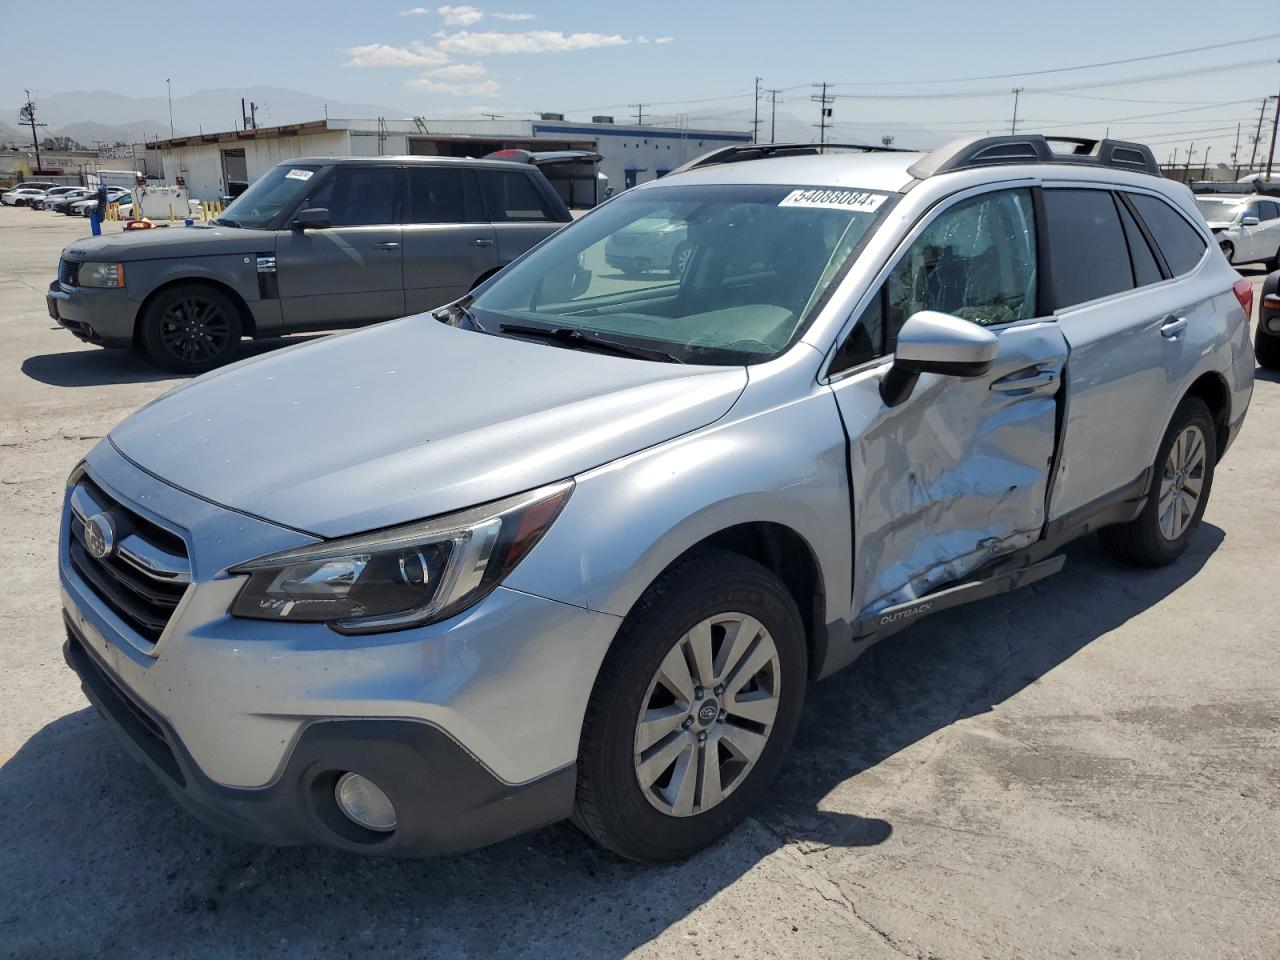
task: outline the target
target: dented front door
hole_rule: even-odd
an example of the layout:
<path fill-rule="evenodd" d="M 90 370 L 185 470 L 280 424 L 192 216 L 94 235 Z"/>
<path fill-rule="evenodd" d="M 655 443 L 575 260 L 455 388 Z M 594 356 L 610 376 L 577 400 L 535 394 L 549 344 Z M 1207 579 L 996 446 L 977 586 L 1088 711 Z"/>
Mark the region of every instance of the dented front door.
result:
<path fill-rule="evenodd" d="M 990 560 L 1037 541 L 1045 522 L 1046 490 L 1055 449 L 1056 409 L 1068 347 L 1055 320 L 1029 320 L 999 329 L 999 353 L 989 373 L 973 380 L 923 374 L 908 401 L 888 409 L 879 397 L 879 382 L 889 368 L 888 361 L 855 372 L 832 386 L 848 433 L 856 534 L 853 610 L 860 617 L 889 605 L 914 599 L 965 576 Z"/>

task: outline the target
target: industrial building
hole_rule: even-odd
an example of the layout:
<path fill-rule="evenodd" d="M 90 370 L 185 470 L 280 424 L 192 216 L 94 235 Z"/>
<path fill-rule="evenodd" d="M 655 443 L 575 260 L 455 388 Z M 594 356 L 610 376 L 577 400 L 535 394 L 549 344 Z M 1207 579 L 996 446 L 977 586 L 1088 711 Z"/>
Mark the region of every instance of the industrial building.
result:
<path fill-rule="evenodd" d="M 435 155 L 480 157 L 500 149 L 551 150 L 582 150 L 598 153 L 602 158 L 595 168 L 557 168 L 549 177 L 571 206 L 588 207 L 604 197 L 596 186 L 596 174 L 604 174 L 611 188 L 619 190 L 660 177 L 686 161 L 718 147 L 750 142 L 749 133 L 620 124 L 600 115 L 589 122 L 566 121 L 561 114 L 542 114 L 538 120 L 488 119 L 457 121 L 326 119 L 302 123 L 196 135 L 148 143 L 148 153 L 159 157 L 164 179 L 174 183 L 180 176 L 192 198 L 212 199 L 236 193 L 280 161 L 305 156 Z"/>

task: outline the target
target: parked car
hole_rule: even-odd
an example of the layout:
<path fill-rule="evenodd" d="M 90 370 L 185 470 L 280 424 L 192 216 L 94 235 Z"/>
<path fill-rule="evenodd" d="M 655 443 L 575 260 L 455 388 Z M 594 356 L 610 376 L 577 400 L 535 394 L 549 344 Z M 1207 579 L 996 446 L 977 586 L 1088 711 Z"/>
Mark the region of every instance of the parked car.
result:
<path fill-rule="evenodd" d="M 605 263 L 629 277 L 656 271 L 678 276 L 684 270 L 693 249 L 687 238 L 687 228 L 683 220 L 673 218 L 664 211 L 644 219 L 610 237 L 604 252 Z"/>
<path fill-rule="evenodd" d="M 56 186 L 50 188 L 44 192 L 43 196 L 33 198 L 27 205 L 33 209 L 45 209 L 49 207 L 51 203 L 72 193 L 82 188 L 71 186 Z"/>
<path fill-rule="evenodd" d="M 90 217 L 97 210 L 96 188 L 85 198 L 74 202 L 67 207 L 66 214 L 71 216 Z M 116 203 L 131 197 L 130 191 L 122 187 L 108 187 L 107 192 L 108 203 Z"/>
<path fill-rule="evenodd" d="M 1259 307 L 1259 317 L 1254 340 L 1256 355 L 1259 365 L 1270 370 L 1280 370 L 1280 269 L 1270 273 L 1264 280 Z"/>
<path fill-rule="evenodd" d="M 94 191 L 88 188 L 78 187 L 52 200 L 46 204 L 47 208 L 53 212 L 66 214 L 71 205 L 82 200 L 94 198 Z"/>
<path fill-rule="evenodd" d="M 1280 268 L 1280 199 L 1255 194 L 1241 197 L 1226 195 L 1213 196 L 1197 195 L 1196 203 L 1229 263 L 1263 262 L 1270 265 L 1270 269 Z"/>
<path fill-rule="evenodd" d="M 45 194 L 44 189 L 23 186 L 15 188 L 0 195 L 0 204 L 9 205 L 20 207 L 30 205 L 33 201 L 44 198 Z"/>
<path fill-rule="evenodd" d="M 571 816 L 588 835 L 628 858 L 657 861 L 684 857 L 726 835 L 760 801 L 785 759 L 810 679 L 827 676 L 907 624 L 1057 573 L 1064 544 L 1095 529 L 1117 557 L 1143 567 L 1174 563 L 1196 535 L 1218 465 L 1242 429 L 1255 369 L 1248 331 L 1252 289 L 1224 260 L 1186 187 L 1163 178 L 1148 147 L 1124 142 L 1076 143 L 1060 155 L 1044 137 L 1022 135 L 956 142 L 929 154 L 774 145 L 725 148 L 598 207 L 444 309 L 264 355 L 181 385 L 113 429 L 69 478 L 59 550 L 69 661 L 92 700 L 179 800 L 212 824 L 262 842 L 323 844 L 366 853 L 414 855 L 470 848 Z M 614 237 L 659 214 L 683 220 L 693 251 L 683 272 L 641 284 L 591 269 Z M 315 195 L 278 193 L 292 167 L 236 214 L 274 224 Z M 202 316 L 192 308 L 164 336 L 180 336 Z M 87 260 L 78 269 L 110 277 L 111 265 Z"/>
<path fill-rule="evenodd" d="M 242 336 L 267 337 L 368 324 L 426 310 L 458 298 L 572 219 L 568 210 L 535 166 L 507 162 L 428 157 L 301 159 L 280 164 L 257 181 L 209 225 L 173 231 L 150 231 L 80 240 L 63 250 L 58 279 L 48 289 L 49 314 L 82 339 L 112 348 L 139 345 L 156 364 L 183 372 L 205 370 L 236 357 Z"/>
<path fill-rule="evenodd" d="M 30 190 L 45 191 L 58 185 L 51 181 L 44 181 L 37 180 L 33 181 L 23 181 L 11 187 L 0 188 L 0 197 L 4 193 L 22 190 Z"/>

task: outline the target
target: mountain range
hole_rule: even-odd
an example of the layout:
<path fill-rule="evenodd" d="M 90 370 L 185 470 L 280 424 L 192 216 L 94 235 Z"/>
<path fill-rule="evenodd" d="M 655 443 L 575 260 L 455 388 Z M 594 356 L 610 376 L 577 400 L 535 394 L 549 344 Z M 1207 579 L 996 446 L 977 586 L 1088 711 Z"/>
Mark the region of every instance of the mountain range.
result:
<path fill-rule="evenodd" d="M 407 117 L 412 113 L 403 107 L 354 103 L 277 87 L 248 87 L 204 90 L 188 95 L 174 97 L 172 103 L 173 133 L 178 136 L 201 132 L 227 131 L 242 126 L 241 99 L 256 104 L 256 117 L 259 127 L 316 120 L 328 116 L 338 118 Z M 36 99 L 37 119 L 48 126 L 40 130 L 40 136 L 67 136 L 91 147 L 98 139 L 107 143 L 140 141 L 170 136 L 169 103 L 165 96 L 132 97 L 105 90 L 63 92 Z M 15 129 L 19 105 L 0 108 L 0 145 L 30 144 L 29 129 Z"/>

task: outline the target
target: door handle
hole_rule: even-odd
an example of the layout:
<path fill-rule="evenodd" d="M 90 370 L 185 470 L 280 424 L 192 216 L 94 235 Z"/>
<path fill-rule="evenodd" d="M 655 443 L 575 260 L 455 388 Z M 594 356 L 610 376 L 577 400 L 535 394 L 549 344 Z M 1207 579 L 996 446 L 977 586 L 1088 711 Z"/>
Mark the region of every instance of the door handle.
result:
<path fill-rule="evenodd" d="M 1164 319 L 1160 328 L 1161 335 L 1167 339 L 1175 339 L 1184 331 L 1187 325 L 1187 319 L 1184 317 L 1179 317 L 1169 316 Z"/>
<path fill-rule="evenodd" d="M 480 247 L 489 247 L 494 245 L 494 241 L 490 239 L 477 238 L 470 241 L 473 246 Z"/>
<path fill-rule="evenodd" d="M 1056 384 L 1058 380 L 1058 374 L 1052 371 L 1042 371 L 1029 376 L 1021 377 L 1007 377 L 993 382 L 990 386 L 990 390 L 1004 393 L 1034 390 Z"/>
<path fill-rule="evenodd" d="M 374 249 L 382 251 L 393 251 L 399 249 L 400 245 L 398 242 L 383 242 L 374 244 Z"/>

